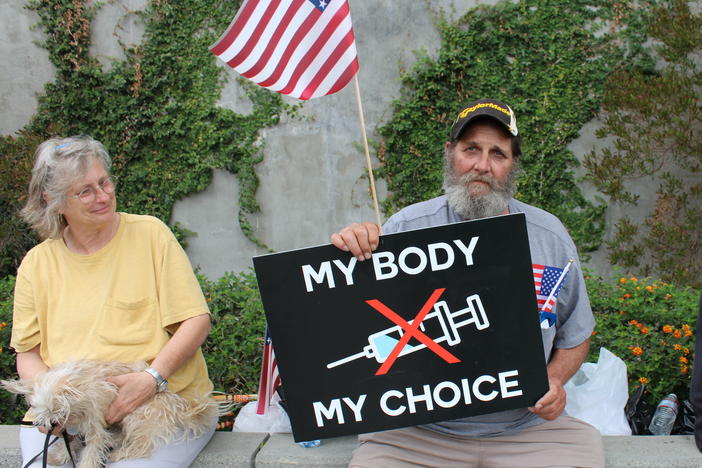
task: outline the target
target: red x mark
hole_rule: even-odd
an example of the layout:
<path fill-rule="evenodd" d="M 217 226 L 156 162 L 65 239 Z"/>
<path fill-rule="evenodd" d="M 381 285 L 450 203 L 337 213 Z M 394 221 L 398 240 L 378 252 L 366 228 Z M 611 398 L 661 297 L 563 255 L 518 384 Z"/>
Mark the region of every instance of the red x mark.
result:
<path fill-rule="evenodd" d="M 401 327 L 405 332 L 388 357 L 381 366 L 375 375 L 382 375 L 386 374 L 394 363 L 396 359 L 407 343 L 413 337 L 428 347 L 443 359 L 449 363 L 456 363 L 461 361 L 431 339 L 419 329 L 420 324 L 442 294 L 446 288 L 441 288 L 435 290 L 419 312 L 411 325 L 389 308 L 376 299 L 365 301 L 371 306 L 393 322 Z"/>

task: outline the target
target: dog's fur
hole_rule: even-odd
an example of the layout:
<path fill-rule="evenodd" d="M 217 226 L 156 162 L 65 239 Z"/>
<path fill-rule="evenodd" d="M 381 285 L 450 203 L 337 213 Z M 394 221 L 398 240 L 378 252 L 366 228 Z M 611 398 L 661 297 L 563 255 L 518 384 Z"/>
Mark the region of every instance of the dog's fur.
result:
<path fill-rule="evenodd" d="M 25 395 L 34 417 L 34 425 L 48 428 L 57 423 L 62 425 L 69 433 L 81 435 L 84 445 L 78 456 L 77 468 L 99 468 L 108 460 L 117 461 L 124 459 L 148 457 L 157 444 L 174 442 L 177 438 L 188 439 L 197 438 L 212 426 L 217 415 L 217 406 L 214 400 L 205 396 L 198 400 L 188 400 L 168 390 L 157 394 L 150 400 L 125 417 L 120 423 L 108 426 L 104 418 L 110 404 L 118 393 L 118 388 L 104 378 L 144 370 L 147 366 L 144 362 L 131 364 L 107 361 L 80 360 L 59 364 L 40 374 L 32 381 L 21 380 L 1 381 L 0 385 L 10 392 Z M 50 464 L 62 465 L 71 461 L 63 444 L 54 444 L 50 453 Z M 71 449 L 75 452 L 82 444 L 72 443 Z"/>

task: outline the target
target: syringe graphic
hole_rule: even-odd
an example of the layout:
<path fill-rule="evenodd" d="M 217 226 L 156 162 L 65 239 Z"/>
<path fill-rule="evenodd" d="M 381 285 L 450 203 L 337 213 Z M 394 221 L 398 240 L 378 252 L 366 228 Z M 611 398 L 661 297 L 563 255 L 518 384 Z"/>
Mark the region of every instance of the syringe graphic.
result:
<path fill-rule="evenodd" d="M 479 331 L 490 326 L 478 293 L 466 297 L 467 307 L 454 312 L 450 311 L 445 300 L 434 303 L 433 311 L 428 313 L 420 325 L 420 330 L 426 333 L 428 328 L 433 329 L 428 333 L 435 332 L 439 333 L 437 337 L 428 336 L 436 343 L 446 342 L 450 347 L 462 341 L 457 329 L 464 326 L 473 323 Z M 330 369 L 362 357 L 375 358 L 378 363 L 383 363 L 387 358 L 403 335 L 405 331 L 397 325 L 367 336 L 369 344 L 360 352 L 327 364 L 327 368 Z M 413 346 L 407 344 L 397 356 L 402 356 L 426 348 L 425 344 L 421 343 Z M 456 319 L 465 315 L 469 315 L 465 320 L 457 322 Z"/>

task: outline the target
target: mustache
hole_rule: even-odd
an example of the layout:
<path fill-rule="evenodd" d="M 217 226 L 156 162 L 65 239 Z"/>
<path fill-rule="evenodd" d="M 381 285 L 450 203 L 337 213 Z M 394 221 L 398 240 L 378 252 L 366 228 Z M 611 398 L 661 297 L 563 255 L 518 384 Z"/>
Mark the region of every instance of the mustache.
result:
<path fill-rule="evenodd" d="M 473 173 L 467 173 L 460 176 L 456 177 L 456 182 L 459 184 L 467 187 L 471 182 L 482 182 L 487 184 L 491 189 L 495 190 L 499 190 L 503 188 L 503 184 L 500 184 L 497 180 L 490 176 L 486 175 L 481 175 Z"/>

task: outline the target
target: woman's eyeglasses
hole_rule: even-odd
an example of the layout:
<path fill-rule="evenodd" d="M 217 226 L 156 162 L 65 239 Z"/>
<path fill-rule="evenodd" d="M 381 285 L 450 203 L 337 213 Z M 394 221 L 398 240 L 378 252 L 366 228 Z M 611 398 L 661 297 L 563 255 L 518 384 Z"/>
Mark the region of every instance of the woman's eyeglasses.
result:
<path fill-rule="evenodd" d="M 108 195 L 114 193 L 115 189 L 115 183 L 112 178 L 108 178 L 103 181 L 97 185 L 97 188 L 92 186 L 87 187 L 72 196 L 73 198 L 77 198 L 83 203 L 87 204 L 93 202 L 96 198 L 98 188 Z"/>

